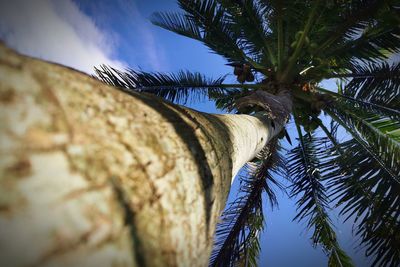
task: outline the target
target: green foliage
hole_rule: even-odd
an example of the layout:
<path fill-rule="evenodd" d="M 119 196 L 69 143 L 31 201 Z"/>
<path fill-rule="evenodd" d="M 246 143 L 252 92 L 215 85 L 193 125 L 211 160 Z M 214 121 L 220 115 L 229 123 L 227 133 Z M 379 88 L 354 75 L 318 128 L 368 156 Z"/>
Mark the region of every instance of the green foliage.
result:
<path fill-rule="evenodd" d="M 179 0 L 178 4 L 185 12 L 184 14 L 162 13 L 155 13 L 151 20 L 154 24 L 190 38 L 192 38 L 202 42 L 209 47 L 212 51 L 225 57 L 229 62 L 244 61 L 245 57 L 239 42 L 237 41 L 238 37 L 238 33 L 234 31 L 231 24 L 226 18 L 224 11 L 216 2 L 211 0 L 203 1 L 198 0 L 192 1 Z"/>
<path fill-rule="evenodd" d="M 400 11 L 399 6 L 395 7 L 391 7 L 385 4 L 385 1 L 372 1 L 371 5 L 362 7 L 369 11 L 364 14 L 370 13 L 370 17 L 364 17 L 350 33 L 345 38 L 339 45 L 329 50 L 328 55 L 336 59 L 342 58 L 341 59 L 353 62 L 353 66 L 357 67 L 359 64 L 353 60 L 369 62 L 373 61 L 377 62 L 386 59 L 388 54 L 400 52 L 400 18 L 399 20 Z M 374 7 L 379 5 L 384 6 L 378 11 L 373 9 Z"/>
<path fill-rule="evenodd" d="M 400 184 L 400 121 L 396 120 L 366 111 L 360 110 L 356 113 L 348 108 L 339 106 L 339 109 L 330 108 L 326 110 L 348 131 L 359 144 L 363 146 L 366 152 L 376 159 L 376 161 L 380 164 L 380 168 L 386 171 L 392 178 Z"/>
<path fill-rule="evenodd" d="M 365 146 L 354 139 L 340 145 L 341 149 L 346 152 L 334 160 L 340 167 L 329 184 L 332 189 L 332 193 L 341 209 L 341 214 L 346 215 L 347 220 L 351 219 L 356 222 L 355 234 L 359 236 L 368 256 L 374 256 L 373 266 L 396 266 L 400 263 L 399 258 L 400 254 L 400 238 L 398 231 L 400 224 L 398 220 L 400 214 L 398 194 L 399 184 L 386 169 L 381 167 L 382 163 L 370 153 L 366 152 Z"/>
<path fill-rule="evenodd" d="M 347 76 L 352 77 L 351 81 L 347 84 L 343 90 L 343 94 L 354 98 L 376 104 L 382 105 L 386 107 L 399 110 L 400 104 L 400 60 L 390 65 L 386 61 L 379 64 L 360 65 L 352 68 Z M 400 40 L 398 40 L 399 44 Z"/>
<path fill-rule="evenodd" d="M 321 88 L 317 88 L 318 91 L 323 92 L 335 98 L 335 102 L 341 104 L 345 105 L 349 108 L 354 106 L 358 109 L 369 111 L 373 113 L 383 115 L 381 116 L 386 116 L 393 119 L 393 120 L 400 121 L 400 110 L 398 110 L 378 104 L 373 103 L 346 95 L 337 93 Z M 343 93 L 343 90 L 339 85 L 338 91 Z"/>
<path fill-rule="evenodd" d="M 130 70 L 124 72 L 119 70 L 102 65 L 100 68 L 96 68 L 95 70 L 99 78 L 108 84 L 139 92 L 145 92 L 154 94 L 172 102 L 182 103 L 186 103 L 189 101 L 198 101 L 204 98 L 210 98 L 216 95 L 226 94 L 230 93 L 230 89 L 221 88 L 223 82 L 225 78 L 224 76 L 214 79 L 209 79 L 199 73 L 194 73 L 181 71 L 176 74 L 154 73 Z"/>
<path fill-rule="evenodd" d="M 359 236 L 368 256 L 376 256 L 372 266 L 397 266 L 400 262 L 399 256 L 400 250 L 399 244 L 400 238 L 398 231 L 400 224 L 398 218 L 400 214 L 400 209 L 398 196 L 399 184 L 399 180 L 392 178 L 395 171 L 398 178 L 399 170 L 382 167 L 385 163 L 373 153 L 373 146 L 362 141 L 359 137 L 340 143 L 335 139 L 337 138 L 329 133 L 333 145 L 325 153 L 330 156 L 326 164 L 332 168 L 327 178 L 327 184 L 330 189 L 330 198 L 335 200 L 336 204 L 341 210 L 341 214 L 346 216 L 346 220 L 353 220 L 356 222 L 355 229 L 355 234 Z"/>
<path fill-rule="evenodd" d="M 263 190 L 267 194 L 270 204 L 273 206 L 277 204 L 276 197 L 272 189 L 272 185 L 282 188 L 280 184 L 274 177 L 274 175 L 282 175 L 285 169 L 284 161 L 278 152 L 279 147 L 276 138 L 259 154 L 255 160 L 247 165 L 248 176 L 241 177 L 241 184 L 237 199 L 225 210 L 221 217 L 222 222 L 218 224 L 216 234 L 217 236 L 210 262 L 210 266 L 235 266 L 239 265 L 250 266 L 257 266 L 257 259 L 260 249 L 259 236 L 264 227 L 264 219 L 262 207 L 262 196 Z"/>
<path fill-rule="evenodd" d="M 299 145 L 290 151 L 289 155 L 288 164 L 289 174 L 293 181 L 291 192 L 292 197 L 299 198 L 297 202 L 298 212 L 294 220 L 300 221 L 307 220 L 307 228 L 313 230 L 312 241 L 314 246 L 321 245 L 329 257 L 329 266 L 353 266 L 350 258 L 340 247 L 331 221 L 328 214 L 330 201 L 327 194 L 327 190 L 324 185 L 325 175 L 329 173 L 331 166 L 328 164 L 324 164 L 328 159 L 325 154 L 327 140 L 323 138 L 317 138 L 313 135 L 307 134 L 303 136 L 299 126 L 297 125 L 299 136 Z"/>
<path fill-rule="evenodd" d="M 268 32 L 268 29 L 264 23 L 264 19 L 263 18 L 264 14 L 269 13 L 268 7 L 261 5 L 260 4 L 249 0 L 241 1 L 217 0 L 225 10 L 227 14 L 227 19 L 235 30 L 235 31 L 239 33 L 240 42 L 243 46 L 245 52 L 253 57 L 259 62 L 270 63 L 266 66 L 272 67 L 275 62 L 275 57 L 272 51 L 273 40 Z"/>

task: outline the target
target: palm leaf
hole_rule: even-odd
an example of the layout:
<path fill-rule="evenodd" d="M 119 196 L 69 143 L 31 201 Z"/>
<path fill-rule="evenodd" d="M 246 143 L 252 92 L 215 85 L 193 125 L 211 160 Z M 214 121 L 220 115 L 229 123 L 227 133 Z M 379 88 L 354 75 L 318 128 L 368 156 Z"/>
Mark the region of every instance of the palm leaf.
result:
<path fill-rule="evenodd" d="M 201 1 L 203 0 L 179 0 L 178 3 L 181 9 L 185 11 L 185 14 L 163 13 L 155 13 L 151 20 L 153 24 L 182 35 L 201 41 L 213 51 L 218 54 L 223 56 L 230 62 L 246 62 L 248 59 L 239 45 L 238 39 L 239 35 L 234 30 L 226 17 L 224 10 L 215 1 L 211 0 Z"/>
<path fill-rule="evenodd" d="M 273 173 L 277 174 L 281 173 L 284 165 L 282 159 L 276 151 L 276 139 L 262 151 L 257 157 L 256 161 L 249 164 L 250 177 L 241 177 L 240 197 L 237 198 L 222 215 L 222 222 L 217 226 L 216 239 L 210 261 L 210 266 L 235 266 L 240 263 L 246 266 L 257 266 L 257 260 L 260 249 L 259 240 L 259 235 L 263 228 L 264 224 L 264 218 L 262 210 L 262 193 L 264 189 L 269 198 L 271 205 L 276 204 L 276 197 L 270 185 L 271 183 L 281 188 L 280 184 L 272 177 Z"/>
<path fill-rule="evenodd" d="M 336 105 L 335 108 L 330 107 L 326 110 L 331 117 L 336 121 L 340 123 L 365 150 L 372 157 L 374 157 L 382 169 L 389 174 L 392 180 L 399 184 L 400 184 L 400 121 L 398 121 L 366 111 L 360 110 L 355 111 L 343 105 L 340 106 Z"/>
<path fill-rule="evenodd" d="M 209 79 L 199 73 L 194 73 L 181 71 L 176 74 L 152 73 L 147 72 L 130 70 L 124 71 L 120 71 L 116 69 L 103 65 L 99 68 L 96 68 L 95 70 L 99 78 L 103 81 L 111 85 L 121 87 L 130 90 L 154 94 L 172 102 L 181 103 L 185 103 L 188 101 L 200 100 L 206 98 L 210 98 L 217 94 L 226 94 L 231 91 L 237 91 L 233 84 L 231 88 L 224 88 L 223 83 L 225 76 L 220 77 L 216 79 Z"/>
<path fill-rule="evenodd" d="M 367 23 L 365 25 L 355 37 L 346 39 L 342 44 L 330 50 L 327 54 L 336 58 L 340 58 L 346 60 L 357 60 L 354 65 L 359 65 L 359 61 L 373 62 L 379 60 L 386 59 L 391 54 L 400 52 L 400 11 L 398 3 L 396 7 L 395 1 L 387 1 L 386 3 L 380 2 L 382 7 L 374 12 L 374 18 Z"/>
<path fill-rule="evenodd" d="M 268 25 L 265 19 L 265 14 L 269 12 L 269 10 L 265 5 L 261 5 L 258 1 L 248 0 L 240 1 L 218 0 L 221 6 L 226 9 L 228 14 L 227 19 L 231 21 L 231 25 L 236 31 L 240 33 L 240 39 L 244 49 L 252 56 L 259 59 L 260 62 L 269 63 L 268 66 L 273 66 L 276 62 L 272 47 L 272 41 L 268 32 Z"/>
<path fill-rule="evenodd" d="M 334 146 L 330 149 L 326 150 L 327 154 L 333 155 L 327 164 L 331 166 L 335 166 L 327 177 L 329 180 L 328 184 L 331 189 L 330 197 L 337 202 L 337 206 L 341 206 L 341 214 L 346 215 L 346 220 L 353 219 L 355 224 L 356 229 L 355 234 L 361 237 L 361 243 L 366 249 L 366 255 L 375 257 L 373 265 L 384 266 L 395 266 L 399 264 L 399 258 L 400 254 L 399 245 L 400 238 L 397 232 L 400 225 L 398 219 L 400 214 L 398 193 L 399 185 L 391 179 L 390 174 L 380 166 L 380 162 L 365 149 L 364 144 L 360 144 L 356 138 L 339 144 L 335 137 L 326 130 L 324 130 Z"/>
<path fill-rule="evenodd" d="M 329 197 L 338 204 L 335 205 L 342 208 L 340 214 L 346 216 L 345 220 L 354 220 L 355 234 L 360 237 L 361 244 L 366 250 L 366 256 L 374 257 L 373 266 L 397 266 L 399 262 L 399 236 L 396 232 L 400 225 L 397 218 L 400 214 L 398 195 L 398 184 L 391 180 L 389 175 L 385 170 L 380 167 L 380 163 L 355 139 L 350 140 L 340 143 L 337 141 L 335 128 L 337 128 L 338 124 L 330 131 L 321 123 L 321 127 L 333 146 L 327 146 L 323 152 L 325 156 L 320 157 L 325 159 L 324 165 L 329 168 L 329 172 L 325 176 L 330 193 Z"/>
<path fill-rule="evenodd" d="M 345 87 L 343 90 L 343 94 L 354 98 L 367 101 L 371 103 L 379 104 L 400 111 L 400 62 L 390 65 L 385 62 L 378 64 L 361 65 L 352 69 L 350 74 L 347 75 L 353 78 Z"/>
<path fill-rule="evenodd" d="M 332 47 L 337 47 L 337 44 L 341 44 L 346 40 L 351 40 L 368 25 L 368 23 L 374 20 L 377 15 L 377 11 L 385 4 L 385 1 L 375 0 L 358 0 L 354 1 L 348 1 L 335 4 L 340 5 L 339 7 L 334 5 L 326 10 L 326 17 L 324 22 L 325 26 L 324 32 L 320 32 L 321 36 L 321 44 L 316 52 L 317 55 Z"/>
<path fill-rule="evenodd" d="M 379 28 L 366 28 L 361 36 L 355 39 L 352 39 L 333 49 L 326 54 L 334 59 L 345 60 L 351 62 L 353 67 L 359 65 L 359 61 L 368 62 L 378 62 L 381 60 L 387 59 L 391 54 L 400 52 L 400 28 L 397 23 L 395 26 L 388 26 L 384 25 Z"/>
<path fill-rule="evenodd" d="M 329 262 L 330 266 L 353 266 L 351 260 L 341 248 L 337 240 L 335 232 L 328 214 L 329 206 L 329 199 L 326 192 L 327 190 L 324 185 L 324 176 L 330 173 L 331 166 L 321 163 L 320 159 L 324 154 L 326 150 L 325 144 L 327 140 L 321 138 L 317 138 L 311 134 L 307 134 L 303 136 L 299 125 L 296 124 L 299 135 L 299 145 L 290 151 L 288 164 L 289 174 L 292 178 L 293 182 L 291 193 L 291 197 L 300 197 L 297 202 L 298 212 L 294 219 L 299 221 L 308 220 L 307 229 L 313 229 L 312 240 L 314 246 L 320 244 L 329 256 Z"/>
<path fill-rule="evenodd" d="M 196 23 L 189 17 L 179 13 L 165 13 L 156 12 L 152 14 L 151 21 L 154 25 L 158 26 L 165 29 L 187 37 L 200 41 L 203 41 L 202 36 L 200 29 Z"/>
<path fill-rule="evenodd" d="M 317 91 L 325 93 L 334 97 L 336 103 L 339 103 L 339 105 L 344 105 L 352 108 L 355 107 L 358 109 L 360 109 L 384 116 L 385 116 L 397 121 L 400 121 L 400 110 L 396 110 L 382 105 L 369 102 L 361 99 L 357 99 L 353 97 L 340 93 L 336 93 L 326 89 L 317 86 Z M 339 91 L 343 91 L 340 88 Z"/>

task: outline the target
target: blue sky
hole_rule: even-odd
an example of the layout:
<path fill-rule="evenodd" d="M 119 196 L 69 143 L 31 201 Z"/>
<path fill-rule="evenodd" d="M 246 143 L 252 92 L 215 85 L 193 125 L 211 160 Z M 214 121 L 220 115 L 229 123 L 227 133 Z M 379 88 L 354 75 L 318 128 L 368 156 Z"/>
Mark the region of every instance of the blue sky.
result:
<path fill-rule="evenodd" d="M 149 71 L 174 72 L 181 69 L 201 72 L 209 76 L 216 77 L 231 72 L 221 57 L 213 54 L 203 45 L 152 25 L 148 19 L 154 11 L 177 11 L 178 7 L 174 0 L 135 0 L 131 1 L 117 0 L 111 1 L 73 0 L 13 0 L 11 5 L 8 1 L 0 1 L 0 38 L 9 45 L 22 53 L 67 65 L 88 73 L 93 73 L 93 67 L 104 63 L 119 68 L 129 67 Z M 280 203 L 279 208 L 272 211 L 265 205 L 265 211 L 267 223 L 266 230 L 261 236 L 262 252 L 260 258 L 260 266 L 298 267 L 307 266 L 327 266 L 327 259 L 320 249 L 313 249 L 305 225 L 292 222 L 295 212 L 294 202 L 279 192 L 278 196 Z M 353 258 L 357 266 L 366 266 L 366 261 L 361 253 L 357 253 L 352 249 L 357 244 L 350 234 L 351 224 L 342 225 L 334 216 L 333 221 L 338 223 L 338 235 L 342 244 Z M 191 107 L 206 112 L 219 113 L 209 101 L 191 104 Z M 230 199 L 234 197 L 238 184 L 234 183 Z"/>

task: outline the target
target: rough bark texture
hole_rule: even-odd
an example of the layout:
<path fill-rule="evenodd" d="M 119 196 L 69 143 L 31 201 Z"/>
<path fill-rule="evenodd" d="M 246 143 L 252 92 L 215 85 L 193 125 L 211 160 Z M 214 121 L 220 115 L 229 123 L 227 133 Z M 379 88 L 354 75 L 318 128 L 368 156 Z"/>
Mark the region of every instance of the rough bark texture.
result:
<path fill-rule="evenodd" d="M 237 100 L 235 104 L 238 109 L 249 106 L 258 106 L 262 108 L 265 112 L 266 116 L 282 126 L 285 125 L 291 113 L 292 109 L 292 99 L 290 91 L 286 89 L 278 91 L 278 94 L 274 95 L 265 91 L 259 90 L 255 91 L 248 95 Z"/>
<path fill-rule="evenodd" d="M 2 46 L 0 50 L 0 266 L 206 266 L 212 245 L 215 225 L 226 200 L 232 177 L 244 163 L 252 158 L 278 130 L 271 127 L 268 120 L 244 115 L 213 115 L 201 113 L 164 102 L 156 97 L 142 94 L 128 94 L 100 82 L 82 73 L 60 66 L 21 56 Z"/>

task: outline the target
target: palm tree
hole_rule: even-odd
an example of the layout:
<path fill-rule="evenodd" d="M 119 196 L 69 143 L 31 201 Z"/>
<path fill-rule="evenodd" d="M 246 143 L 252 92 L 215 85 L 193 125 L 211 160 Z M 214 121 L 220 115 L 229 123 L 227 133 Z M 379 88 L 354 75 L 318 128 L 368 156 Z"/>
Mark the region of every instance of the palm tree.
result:
<path fill-rule="evenodd" d="M 204 97 L 215 101 L 217 108 L 243 114 L 255 114 L 261 112 L 272 120 L 271 126 L 278 129 L 275 138 L 248 165 L 248 174 L 241 182 L 241 196 L 222 214 L 222 222 L 216 232 L 216 241 L 209 266 L 254 266 L 260 249 L 258 238 L 264 224 L 262 209 L 262 192 L 266 193 L 271 204 L 277 203 L 271 184 L 279 185 L 279 177 L 286 169 L 291 183 L 290 196 L 297 199 L 298 213 L 294 220 L 307 222 L 307 228 L 312 231 L 312 244 L 321 246 L 329 258 L 329 266 L 352 266 L 352 261 L 340 247 L 330 215 L 331 208 L 337 208 L 346 219 L 354 222 L 355 232 L 368 255 L 373 258 L 372 266 L 399 266 L 400 260 L 400 63 L 398 55 L 400 51 L 400 2 L 393 0 L 355 0 L 351 1 L 329 0 L 300 1 L 290 0 L 177 0 L 183 13 L 155 13 L 152 18 L 153 24 L 203 43 L 215 53 L 224 57 L 236 76 L 238 83 L 225 83 L 226 77 L 210 80 L 197 73 L 182 72 L 176 75 L 129 70 L 122 71 L 103 66 L 97 70 L 99 77 L 108 83 L 134 90 L 155 94 L 173 102 L 180 103 Z M 286 138 L 291 145 L 292 138 L 284 128 L 289 119 L 295 125 L 297 138 L 294 148 L 286 149 L 286 164 L 280 155 L 285 152 L 279 144 L 279 139 Z M 323 88 L 320 82 L 326 79 L 336 79 L 338 86 L 336 91 Z M 343 129 L 348 135 L 343 138 Z"/>

